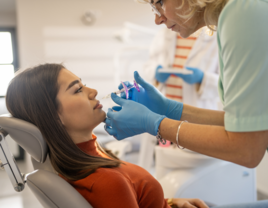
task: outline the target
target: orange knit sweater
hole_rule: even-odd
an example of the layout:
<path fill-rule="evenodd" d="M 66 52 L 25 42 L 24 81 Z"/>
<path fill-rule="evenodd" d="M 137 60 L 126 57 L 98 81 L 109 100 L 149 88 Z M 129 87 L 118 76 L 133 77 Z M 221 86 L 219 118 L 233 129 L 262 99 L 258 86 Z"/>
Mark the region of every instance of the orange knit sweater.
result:
<path fill-rule="evenodd" d="M 126 164 L 122 164 L 118 167 L 114 168 L 99 168 L 97 171 L 83 179 L 75 181 L 71 181 L 67 180 L 94 208 L 134 208 L 170 208 L 167 202 L 164 198 L 162 187 L 156 179 L 152 175 L 142 168 L 136 165 L 127 162 L 123 162 Z M 77 144 L 78 147 L 83 151 L 93 156 L 97 156 L 110 158 L 97 149 L 96 143 L 96 136 L 93 134 L 93 139 L 89 141 Z M 63 176 L 60 177 L 64 178 L 66 180 Z"/>

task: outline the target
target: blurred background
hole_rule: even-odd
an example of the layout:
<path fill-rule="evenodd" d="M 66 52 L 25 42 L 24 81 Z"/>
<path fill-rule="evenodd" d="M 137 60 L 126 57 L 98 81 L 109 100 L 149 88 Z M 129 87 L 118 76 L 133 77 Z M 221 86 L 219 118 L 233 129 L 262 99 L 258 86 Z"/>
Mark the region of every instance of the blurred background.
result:
<path fill-rule="evenodd" d="M 53 63 L 63 63 L 66 67 L 81 78 L 83 83 L 92 88 L 97 89 L 99 99 L 117 89 L 118 84 L 122 81 L 132 81 L 134 70 L 141 71 L 149 56 L 149 47 L 154 36 L 163 26 L 156 26 L 154 22 L 154 16 L 149 6 L 133 0 L 36 0 L 0 0 L 0 115 L 8 113 L 5 104 L 5 93 L 9 82 L 17 70 L 48 62 Z M 7 177 L 5 172 L 0 170 L 0 207 L 21 207 L 34 208 L 41 207 L 38 201 L 27 188 L 21 193 L 15 192 Z M 267 153 L 257 169 L 257 181 L 258 199 L 267 199 L 268 191 L 268 183 L 267 179 L 268 171 L 268 158 Z M 8 144 L 22 171 L 26 173 L 32 170 L 29 156 L 9 138 L 7 138 Z M 140 145 L 140 136 L 128 140 L 131 147 L 126 149 L 124 159 L 135 164 L 142 164 L 139 157 Z M 95 133 L 103 145 L 115 140 L 103 131 L 103 124 L 96 128 Z M 105 111 L 114 104 L 110 99 L 101 100 Z M 146 168 L 154 175 L 154 162 L 150 162 Z"/>

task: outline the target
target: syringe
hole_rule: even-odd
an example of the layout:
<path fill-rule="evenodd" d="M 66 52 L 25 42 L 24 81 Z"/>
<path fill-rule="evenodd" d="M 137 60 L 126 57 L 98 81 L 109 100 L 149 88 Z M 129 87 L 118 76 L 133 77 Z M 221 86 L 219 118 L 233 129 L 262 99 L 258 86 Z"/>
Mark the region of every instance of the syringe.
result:
<path fill-rule="evenodd" d="M 120 93 L 125 92 L 126 96 L 126 99 L 130 98 L 129 97 L 129 90 L 133 88 L 136 88 L 139 93 L 140 91 L 139 87 L 135 80 L 134 79 L 134 85 L 133 85 L 129 87 L 128 87 L 122 82 L 121 82 L 123 87 L 122 89 L 114 92 L 112 93 L 118 94 L 122 94 Z M 111 94 L 109 94 L 107 95 L 100 99 L 104 99 L 112 97 L 111 96 Z"/>

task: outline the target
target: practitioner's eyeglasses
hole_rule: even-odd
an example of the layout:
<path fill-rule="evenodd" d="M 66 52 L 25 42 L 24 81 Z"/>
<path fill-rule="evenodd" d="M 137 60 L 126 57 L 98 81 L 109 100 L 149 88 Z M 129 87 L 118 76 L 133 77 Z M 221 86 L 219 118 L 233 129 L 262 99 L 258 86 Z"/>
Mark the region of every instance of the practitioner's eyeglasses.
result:
<path fill-rule="evenodd" d="M 160 17 L 161 17 L 161 14 L 155 6 L 155 5 L 152 4 L 152 3 L 148 3 L 151 5 L 152 9 L 153 12 Z"/>

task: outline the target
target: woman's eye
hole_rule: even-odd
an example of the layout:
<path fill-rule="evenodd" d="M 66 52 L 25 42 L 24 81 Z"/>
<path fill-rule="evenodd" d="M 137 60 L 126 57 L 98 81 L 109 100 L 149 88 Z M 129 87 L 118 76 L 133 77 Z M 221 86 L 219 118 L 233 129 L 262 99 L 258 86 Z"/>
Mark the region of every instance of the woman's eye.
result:
<path fill-rule="evenodd" d="M 74 92 L 77 93 L 82 92 L 82 88 L 87 85 L 85 84 L 77 90 Z"/>
<path fill-rule="evenodd" d="M 77 91 L 74 92 L 77 93 L 82 92 L 82 88 L 84 87 L 80 87 Z"/>
<path fill-rule="evenodd" d="M 160 0 L 155 3 L 157 4 L 161 4 L 159 5 L 163 6 L 163 0 Z"/>

